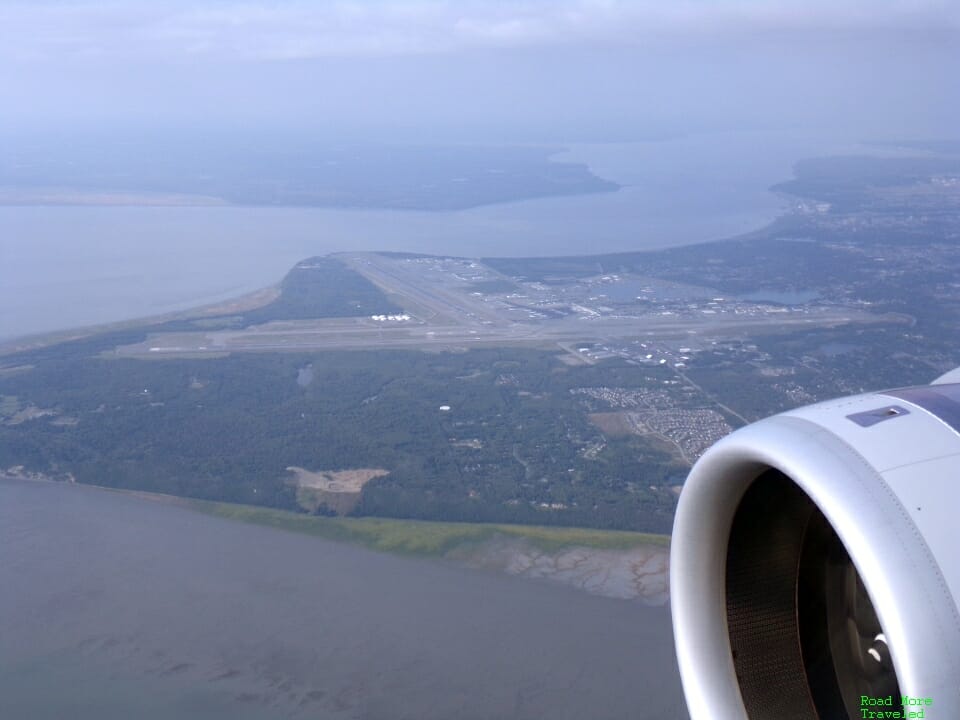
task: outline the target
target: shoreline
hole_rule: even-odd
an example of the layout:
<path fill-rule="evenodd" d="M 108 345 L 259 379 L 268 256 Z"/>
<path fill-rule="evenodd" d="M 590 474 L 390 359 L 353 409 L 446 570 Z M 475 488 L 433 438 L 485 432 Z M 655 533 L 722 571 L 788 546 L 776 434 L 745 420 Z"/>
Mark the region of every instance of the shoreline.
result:
<path fill-rule="evenodd" d="M 0 470 L 0 482 L 35 483 L 85 488 L 176 507 L 231 522 L 239 522 L 366 548 L 372 552 L 440 560 L 475 569 L 571 587 L 593 595 L 615 599 L 637 601 L 650 606 L 663 606 L 669 601 L 669 536 L 652 534 L 575 527 L 443 522 L 377 517 L 329 518 L 258 506 L 250 506 L 60 480 L 17 469 Z"/>
<path fill-rule="evenodd" d="M 469 257 L 542 257 L 648 251 L 723 241 L 762 231 L 784 214 L 785 206 L 769 186 L 791 178 L 790 162 L 770 163 L 749 173 L 732 187 L 719 181 L 743 165 L 737 149 L 718 151 L 708 138 L 697 138 L 689 149 L 683 143 L 567 144 L 558 157 L 584 164 L 593 174 L 621 185 L 618 191 L 522 199 L 452 211 L 439 211 L 227 205 L 179 206 L 0 206 L 0 213 L 11 228 L 11 237 L 28 240 L 55 262 L 52 274 L 44 268 L 39 252 L 30 252 L 9 269 L 7 306 L 22 308 L 10 317 L 0 348 L 37 336 L 67 335 L 72 331 L 160 316 L 176 297 L 228 296 L 223 277 L 248 290 L 269 286 L 299 259 L 338 252 L 397 251 Z M 671 153 L 703 152 L 702 166 L 673 168 Z M 662 176 L 685 190 L 675 206 L 663 198 Z M 109 301 L 109 297 L 135 297 L 125 313 Z M 46 272 L 46 286 L 20 279 Z M 63 243 L 80 226 L 82 242 Z"/>
<path fill-rule="evenodd" d="M 6 356 L 90 337 L 99 334 L 142 328 L 147 329 L 152 326 L 179 320 L 191 320 L 254 309 L 267 305 L 279 296 L 282 277 L 269 285 L 217 301 L 171 312 L 142 316 L 111 322 L 83 325 L 57 330 L 0 338 L 0 359 Z M 790 212 L 784 212 L 761 227 L 729 237 L 688 243 L 661 248 L 616 251 L 608 253 L 563 254 L 546 256 L 532 255 L 472 257 L 468 255 L 443 255 L 414 252 L 410 253 L 427 257 L 460 257 L 481 262 L 485 259 L 550 259 L 603 257 L 662 252 L 678 247 L 689 247 L 755 239 L 765 235 L 790 216 Z M 350 254 L 345 251 L 334 251 L 321 256 L 335 258 L 339 255 Z M 371 253 L 398 254 L 404 251 L 380 250 Z"/>
<path fill-rule="evenodd" d="M 200 319 L 207 317 L 251 310 L 267 305 L 280 296 L 280 279 L 271 285 L 214 302 L 208 303 L 182 310 L 112 322 L 80 326 L 61 330 L 16 336 L 0 340 L 0 357 L 82 339 L 96 335 L 140 328 L 146 329 L 152 326 L 174 321 Z"/>

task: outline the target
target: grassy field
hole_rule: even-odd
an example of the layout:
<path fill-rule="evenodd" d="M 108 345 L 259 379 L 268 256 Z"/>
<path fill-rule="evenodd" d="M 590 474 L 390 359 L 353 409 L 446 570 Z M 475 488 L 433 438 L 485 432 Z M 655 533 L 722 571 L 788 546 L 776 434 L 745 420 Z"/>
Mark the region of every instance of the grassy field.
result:
<path fill-rule="evenodd" d="M 334 518 L 311 516 L 290 512 L 243 505 L 187 500 L 189 507 L 213 516 L 353 543 L 378 551 L 409 555 L 441 556 L 458 547 L 482 543 L 498 536 L 523 539 L 544 552 L 554 552 L 569 547 L 586 547 L 598 549 L 624 549 L 651 544 L 664 546 L 669 543 L 669 536 L 629 532 L 538 526 L 433 522 L 376 518 Z"/>

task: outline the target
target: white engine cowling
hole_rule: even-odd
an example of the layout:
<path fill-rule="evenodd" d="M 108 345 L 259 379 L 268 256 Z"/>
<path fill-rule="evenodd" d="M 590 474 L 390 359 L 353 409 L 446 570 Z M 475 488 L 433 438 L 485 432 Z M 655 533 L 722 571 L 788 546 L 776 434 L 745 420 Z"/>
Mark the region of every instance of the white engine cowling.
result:
<path fill-rule="evenodd" d="M 916 713 L 902 717 L 960 719 L 960 395 L 960 378 L 956 370 L 929 386 L 873 393 L 822 403 L 778 415 L 738 430 L 716 444 L 695 464 L 682 491 L 674 527 L 671 555 L 671 603 L 678 660 L 690 715 L 693 720 L 824 720 L 871 717 L 862 710 Z"/>

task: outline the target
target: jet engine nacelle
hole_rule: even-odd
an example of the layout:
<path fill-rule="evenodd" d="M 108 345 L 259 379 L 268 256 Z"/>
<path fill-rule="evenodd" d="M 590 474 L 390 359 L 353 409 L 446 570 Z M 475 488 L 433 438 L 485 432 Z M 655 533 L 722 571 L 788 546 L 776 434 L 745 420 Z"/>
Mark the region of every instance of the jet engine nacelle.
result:
<path fill-rule="evenodd" d="M 670 576 L 675 640 L 686 699 L 692 720 L 795 720 L 876 717 L 862 711 L 907 712 L 903 717 L 960 719 L 960 398 L 960 373 L 953 371 L 929 386 L 886 391 L 827 402 L 780 414 L 736 431 L 713 446 L 693 467 L 680 498 L 673 533 Z"/>

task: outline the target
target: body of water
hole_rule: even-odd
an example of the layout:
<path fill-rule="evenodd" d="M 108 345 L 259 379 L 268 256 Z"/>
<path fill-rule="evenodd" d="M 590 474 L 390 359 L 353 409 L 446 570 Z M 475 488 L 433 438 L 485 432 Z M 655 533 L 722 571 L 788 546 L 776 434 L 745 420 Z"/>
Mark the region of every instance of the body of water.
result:
<path fill-rule="evenodd" d="M 623 184 L 619 192 L 517 202 L 453 212 L 232 207 L 0 207 L 0 339 L 29 334 L 158 314 L 220 300 L 277 282 L 295 262 L 307 256 L 354 250 L 390 250 L 482 256 L 546 256 L 654 249 L 730 237 L 765 225 L 782 211 L 783 201 L 767 190 L 771 184 L 790 178 L 793 161 L 835 147 L 824 142 L 758 135 L 700 136 L 652 143 L 576 146 L 556 158 L 587 163 L 597 175 Z"/>
<path fill-rule="evenodd" d="M 274 718 L 418 720 L 545 718 L 609 718 L 685 718 L 667 609 L 591 596 L 576 590 L 431 561 L 381 555 L 352 546 L 214 518 L 182 508 L 83 486 L 0 480 L 0 717 L 14 719 L 145 720 L 266 720 Z"/>

